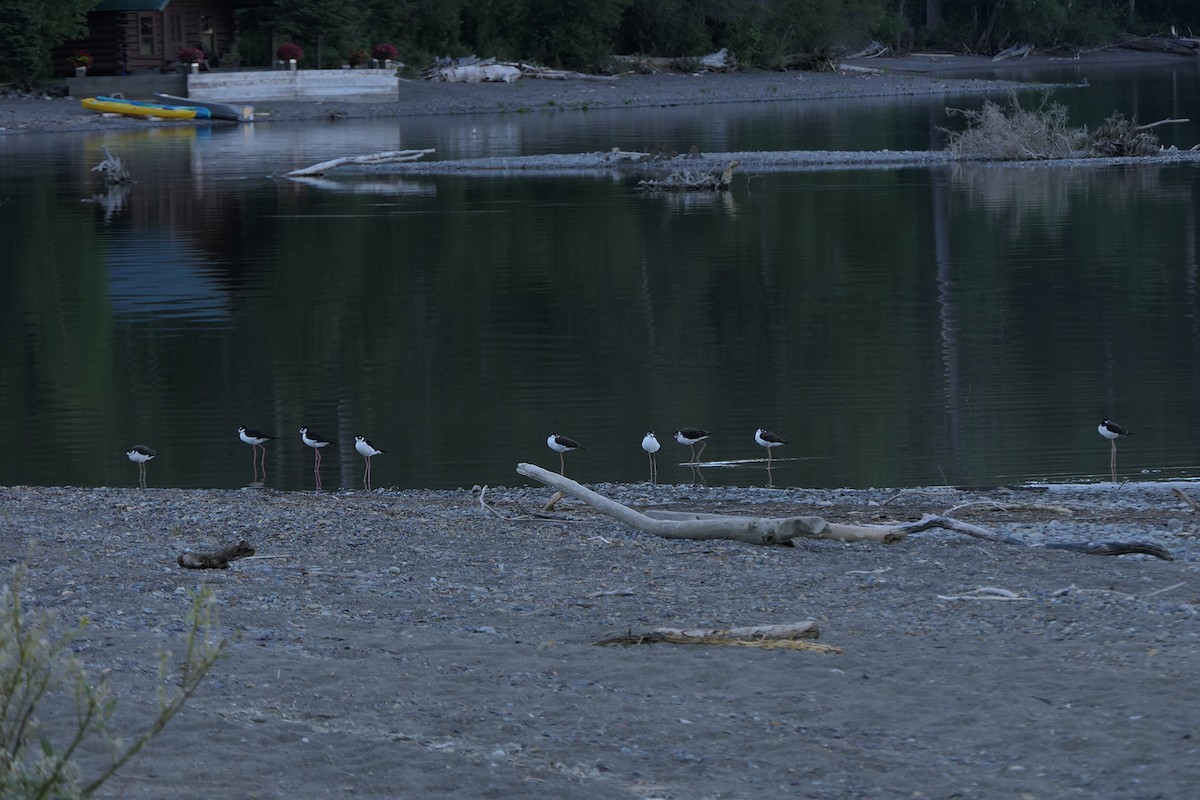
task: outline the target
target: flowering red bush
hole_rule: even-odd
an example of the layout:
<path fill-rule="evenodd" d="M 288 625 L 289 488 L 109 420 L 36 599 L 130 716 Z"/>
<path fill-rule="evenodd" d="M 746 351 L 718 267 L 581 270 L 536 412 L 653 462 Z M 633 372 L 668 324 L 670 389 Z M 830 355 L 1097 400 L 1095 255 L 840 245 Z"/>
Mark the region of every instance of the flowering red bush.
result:
<path fill-rule="evenodd" d="M 200 48 L 186 47 L 179 50 L 176 58 L 182 63 L 197 63 L 204 60 L 204 53 Z"/>
<path fill-rule="evenodd" d="M 277 46 L 276 54 L 279 59 L 283 61 L 294 60 L 299 61 L 303 59 L 304 53 L 302 47 L 294 43 L 288 42 Z"/>
<path fill-rule="evenodd" d="M 85 50 L 76 50 L 67 59 L 70 65 L 77 67 L 89 67 L 93 64 L 94 60 L 90 53 Z"/>
<path fill-rule="evenodd" d="M 398 52 L 396 46 L 386 43 L 374 45 L 372 49 L 372 57 L 379 60 L 392 60 L 396 59 Z"/>

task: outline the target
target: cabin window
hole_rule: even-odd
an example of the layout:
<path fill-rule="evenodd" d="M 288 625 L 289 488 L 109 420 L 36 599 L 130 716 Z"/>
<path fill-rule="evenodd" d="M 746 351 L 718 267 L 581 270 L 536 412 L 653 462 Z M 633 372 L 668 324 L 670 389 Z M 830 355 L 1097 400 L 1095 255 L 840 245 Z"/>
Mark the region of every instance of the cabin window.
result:
<path fill-rule="evenodd" d="M 152 16 L 146 15 L 138 18 L 138 51 L 140 56 L 154 56 L 156 53 L 155 31 L 154 20 Z"/>
<path fill-rule="evenodd" d="M 208 15 L 200 15 L 199 20 L 200 44 L 203 49 L 209 58 L 215 58 L 217 54 L 215 31 L 213 17 Z"/>

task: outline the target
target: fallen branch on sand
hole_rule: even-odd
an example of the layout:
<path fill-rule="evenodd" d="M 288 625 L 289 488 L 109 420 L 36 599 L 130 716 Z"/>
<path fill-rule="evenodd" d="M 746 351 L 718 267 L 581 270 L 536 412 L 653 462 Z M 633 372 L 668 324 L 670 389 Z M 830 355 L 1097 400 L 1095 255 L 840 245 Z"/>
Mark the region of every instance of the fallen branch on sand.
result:
<path fill-rule="evenodd" d="M 698 56 L 668 57 L 657 57 L 633 55 L 612 55 L 613 62 L 627 69 L 642 73 L 655 73 L 676 71 L 694 73 L 713 71 L 728 72 L 736 70 L 737 66 L 736 60 L 725 47 L 715 52 Z"/>
<path fill-rule="evenodd" d="M 803 650 L 833 654 L 842 654 L 843 648 L 807 641 L 819 637 L 819 629 L 814 621 L 806 621 L 799 623 L 729 628 L 725 629 L 689 629 L 661 628 L 642 633 L 604 639 L 595 643 L 600 646 L 631 645 L 661 643 L 756 647 L 767 649 L 784 649 Z"/>
<path fill-rule="evenodd" d="M 1033 598 L 1021 596 L 1009 590 L 993 587 L 979 587 L 975 590 L 959 595 L 937 595 L 937 599 L 942 600 L 987 600 L 1010 601 L 1025 601 Z"/>
<path fill-rule="evenodd" d="M 454 59 L 443 59 L 421 73 L 423 78 L 433 81 L 464 83 L 498 82 L 509 83 L 522 78 L 536 78 L 552 80 L 569 80 L 614 81 L 615 76 L 589 74 L 566 70 L 542 67 L 521 62 L 499 62 L 493 57 L 482 59 L 472 55 Z"/>
<path fill-rule="evenodd" d="M 365 155 L 340 157 L 286 173 L 286 177 L 301 177 L 322 175 L 332 169 L 347 165 L 375 165 L 413 161 L 435 152 L 433 149 L 389 151 Z"/>
<path fill-rule="evenodd" d="M 255 555 L 256 550 L 243 539 L 237 543 L 229 545 L 217 551 L 205 552 L 186 552 L 178 556 L 177 562 L 181 567 L 189 569 L 228 569 L 230 561 Z"/>
<path fill-rule="evenodd" d="M 1188 494 L 1178 488 L 1174 488 L 1172 492 L 1191 507 L 1193 511 L 1200 512 L 1200 504 Z"/>
<path fill-rule="evenodd" d="M 1024 58 L 1033 53 L 1034 49 L 1032 45 L 1028 44 L 1014 45 L 1006 49 L 995 55 L 992 59 L 993 63 L 1011 58 Z"/>
<path fill-rule="evenodd" d="M 796 537 L 831 538 L 846 541 L 868 540 L 884 542 L 900 541 L 908 534 L 897 528 L 839 525 L 814 516 L 798 516 L 774 519 L 657 511 L 643 514 L 584 487 L 572 480 L 527 463 L 517 465 L 517 472 L 575 497 L 603 513 L 639 530 L 666 538 L 687 539 L 729 539 L 757 544 L 788 544 Z"/>
<path fill-rule="evenodd" d="M 559 524 L 576 522 L 583 523 L 593 521 L 588 519 L 565 519 L 560 515 L 550 515 L 555 509 L 555 505 L 564 498 L 562 492 L 557 492 L 543 508 L 544 515 L 531 515 L 506 516 L 486 502 L 485 496 L 489 486 L 484 485 L 480 490 L 479 499 L 480 505 L 483 510 L 494 515 L 499 519 L 506 522 L 531 521 L 553 522 Z"/>
<path fill-rule="evenodd" d="M 818 516 L 797 516 L 773 518 L 652 510 L 644 514 L 586 488 L 572 480 L 527 463 L 519 463 L 517 472 L 579 499 L 601 512 L 640 531 L 667 538 L 701 540 L 724 539 L 764 545 L 792 545 L 795 538 L 808 538 L 891 543 L 902 541 L 910 534 L 938 528 L 997 543 L 1026 546 L 1024 541 L 954 518 L 929 514 L 915 522 L 892 525 L 851 525 L 829 522 Z M 1044 545 L 1049 549 L 1062 549 L 1096 555 L 1147 554 L 1165 560 L 1174 560 L 1169 551 L 1157 544 L 1141 542 L 1107 542 L 1103 543 L 1065 543 Z"/>

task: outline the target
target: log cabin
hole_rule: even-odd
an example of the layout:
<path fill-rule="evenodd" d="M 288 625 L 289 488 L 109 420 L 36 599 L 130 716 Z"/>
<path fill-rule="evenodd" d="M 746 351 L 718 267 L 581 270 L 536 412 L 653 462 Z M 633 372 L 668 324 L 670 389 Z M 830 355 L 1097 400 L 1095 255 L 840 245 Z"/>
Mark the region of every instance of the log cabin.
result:
<path fill-rule="evenodd" d="M 89 32 L 86 38 L 65 43 L 52 52 L 54 75 L 66 77 L 75 73 L 69 56 L 82 50 L 91 55 L 93 62 L 87 71 L 89 75 L 123 75 L 176 69 L 179 51 L 184 48 L 200 48 L 207 54 L 210 65 L 215 67 L 236 42 L 236 10 L 269 4 L 272 0 L 102 0 L 86 15 Z"/>

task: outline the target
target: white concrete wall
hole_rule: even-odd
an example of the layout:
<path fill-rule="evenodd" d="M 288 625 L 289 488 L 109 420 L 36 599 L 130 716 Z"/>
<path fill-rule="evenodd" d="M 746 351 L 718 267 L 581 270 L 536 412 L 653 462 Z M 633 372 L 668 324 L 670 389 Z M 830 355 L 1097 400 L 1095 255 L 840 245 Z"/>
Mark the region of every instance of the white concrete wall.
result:
<path fill-rule="evenodd" d="M 346 69 L 340 70 L 275 70 L 187 74 L 187 96 L 221 102 L 254 102 L 288 100 L 335 100 L 369 102 L 382 102 L 399 99 L 399 82 L 394 69 Z"/>

